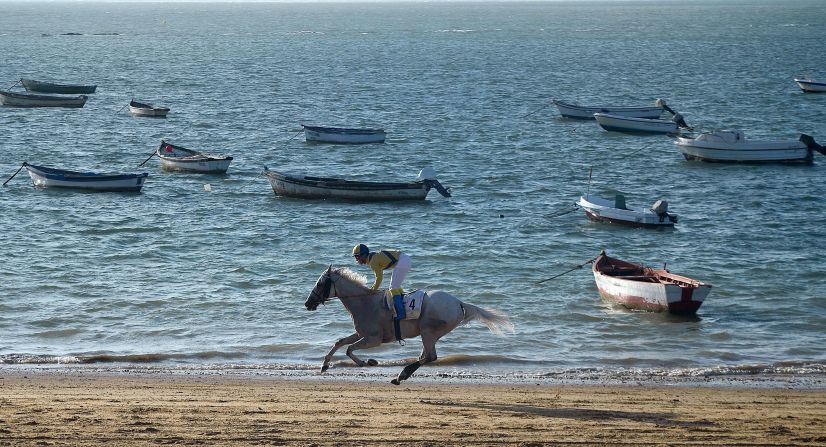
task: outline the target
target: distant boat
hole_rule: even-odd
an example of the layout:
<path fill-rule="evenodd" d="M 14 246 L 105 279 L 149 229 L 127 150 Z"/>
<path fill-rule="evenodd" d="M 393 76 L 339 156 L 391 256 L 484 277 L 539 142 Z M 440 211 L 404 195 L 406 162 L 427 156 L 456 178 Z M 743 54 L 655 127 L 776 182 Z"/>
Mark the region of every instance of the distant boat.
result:
<path fill-rule="evenodd" d="M 302 124 L 305 134 L 306 141 L 311 142 L 337 143 L 346 144 L 358 144 L 383 143 L 386 138 L 386 134 L 383 129 L 375 128 L 350 128 L 332 127 L 312 126 Z"/>
<path fill-rule="evenodd" d="M 603 250 L 593 262 L 592 270 L 600 296 L 605 300 L 619 304 L 629 309 L 680 314 L 694 314 L 702 304 L 713 286 L 694 279 L 674 274 L 665 269 L 651 268 L 610 257 L 608 257 Z"/>
<path fill-rule="evenodd" d="M 601 127 L 608 131 L 612 131 L 630 133 L 667 134 L 677 133 L 679 129 L 678 121 L 683 119 L 680 115 L 675 115 L 674 119 L 670 120 L 645 118 L 630 117 L 605 113 L 594 113 L 593 116 Z"/>
<path fill-rule="evenodd" d="M 27 170 L 35 187 L 48 188 L 69 188 L 98 191 L 116 191 L 137 192 L 141 190 L 148 173 L 121 173 L 107 174 L 92 172 L 80 172 L 34 165 L 24 162 L 23 165 Z"/>
<path fill-rule="evenodd" d="M 91 94 L 95 92 L 97 85 L 79 85 L 61 84 L 25 79 L 20 79 L 21 83 L 26 90 L 30 92 L 64 94 Z"/>
<path fill-rule="evenodd" d="M 312 199 L 337 199 L 359 201 L 387 201 L 424 200 L 431 188 L 436 188 L 444 197 L 449 197 L 450 193 L 435 179 L 435 171 L 431 168 L 426 168 L 421 171 L 416 181 L 408 182 L 376 182 L 358 181 L 293 174 L 288 174 L 272 171 L 265 167 L 263 174 L 268 178 L 275 194 L 282 196 L 289 197 Z"/>
<path fill-rule="evenodd" d="M 205 173 L 225 173 L 234 157 L 219 155 L 213 155 L 207 154 L 171 144 L 162 140 L 156 153 L 160 160 L 162 169 L 169 171 L 181 171 Z"/>
<path fill-rule="evenodd" d="M 51 107 L 74 108 L 82 108 L 88 98 L 86 95 L 81 95 L 72 97 L 60 96 L 19 93 L 15 93 L 7 91 L 0 91 L 0 105 L 10 107 Z"/>
<path fill-rule="evenodd" d="M 170 109 L 165 107 L 157 107 L 152 104 L 135 101 L 134 99 L 129 102 L 129 110 L 132 116 L 165 118 Z"/>
<path fill-rule="evenodd" d="M 562 116 L 568 118 L 592 120 L 595 113 L 603 113 L 627 117 L 646 118 L 659 118 L 663 111 L 663 107 L 659 105 L 653 106 L 583 106 L 558 100 L 553 101 Z"/>
<path fill-rule="evenodd" d="M 595 221 L 613 223 L 637 227 L 671 227 L 677 222 L 678 218 L 676 214 L 668 212 L 668 203 L 663 200 L 658 200 L 650 207 L 627 208 L 625 202 L 625 196 L 617 195 L 613 201 L 592 195 L 583 195 L 577 204 L 582 208 L 589 219 Z"/>
<path fill-rule="evenodd" d="M 710 162 L 762 163 L 782 162 L 787 163 L 801 162 L 805 163 L 812 162 L 814 149 L 826 156 L 826 150 L 814 141 L 812 137 L 802 134 L 798 140 L 748 140 L 741 130 L 721 131 L 720 130 L 701 134 L 695 138 L 683 137 L 678 137 L 674 142 L 687 160 L 696 160 Z"/>
<path fill-rule="evenodd" d="M 794 80 L 798 85 L 802 91 L 807 92 L 826 92 L 826 82 L 822 82 L 816 81 L 809 79 L 801 79 L 795 78 Z"/>

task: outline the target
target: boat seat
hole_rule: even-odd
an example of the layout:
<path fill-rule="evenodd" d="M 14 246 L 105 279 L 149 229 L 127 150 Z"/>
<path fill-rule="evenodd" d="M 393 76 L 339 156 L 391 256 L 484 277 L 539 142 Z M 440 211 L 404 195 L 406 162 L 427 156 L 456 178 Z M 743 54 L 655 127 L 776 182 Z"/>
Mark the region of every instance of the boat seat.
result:
<path fill-rule="evenodd" d="M 620 209 L 626 210 L 628 209 L 626 206 L 625 199 L 624 195 L 618 194 L 615 197 L 615 208 Z"/>

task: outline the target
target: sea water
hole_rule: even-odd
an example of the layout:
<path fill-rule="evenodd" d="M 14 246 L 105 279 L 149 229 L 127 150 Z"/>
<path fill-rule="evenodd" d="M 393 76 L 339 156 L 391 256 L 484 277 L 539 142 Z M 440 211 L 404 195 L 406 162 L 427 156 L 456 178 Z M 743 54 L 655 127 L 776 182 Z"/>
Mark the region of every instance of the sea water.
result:
<path fill-rule="evenodd" d="M 315 371 L 334 341 L 353 332 L 350 317 L 338 301 L 307 312 L 302 303 L 327 265 L 348 266 L 373 278 L 367 267 L 355 265 L 349 252 L 356 243 L 404 250 L 414 261 L 404 287 L 447 290 L 466 302 L 507 312 L 516 332 L 499 338 L 477 323 L 456 329 L 437 344 L 439 363 L 417 374 L 490 378 L 704 376 L 748 373 L 820 378 L 826 369 L 826 281 L 820 256 L 826 251 L 823 198 L 826 158 L 817 153 L 812 165 L 728 165 L 687 162 L 667 136 L 636 136 L 604 131 L 594 123 L 561 119 L 552 98 L 592 105 L 648 105 L 662 97 L 698 131 L 739 128 L 750 138 L 795 139 L 803 132 L 826 142 L 826 95 L 802 94 L 792 79 L 805 74 L 826 80 L 826 11 L 819 1 L 644 1 L 311 3 L 184 3 L 0 2 L 0 83 L 19 92 L 18 78 L 99 85 L 83 109 L 0 109 L 3 181 L 25 162 L 69 169 L 151 173 L 141 194 L 34 189 L 24 169 L 0 191 L 0 284 L 0 359 L 6 368 L 67 366 L 199 370 Z M 695 318 L 626 311 L 601 301 L 586 262 L 604 249 L 610 255 L 683 274 L 714 285 Z M 371 181 L 408 181 L 429 166 L 454 194 L 448 200 L 431 191 L 426 201 L 411 203 L 362 203 L 284 198 L 274 195 L 262 171 L 265 166 L 284 171 Z M 673 230 L 634 229 L 590 222 L 572 206 L 585 191 L 608 197 L 621 192 L 630 206 L 648 206 L 663 198 L 681 218 Z M 138 167 L 162 141 L 235 157 L 226 175 L 163 173 L 156 157 Z M 386 144 L 348 146 L 304 143 L 300 123 L 386 129 Z M 395 370 L 420 353 L 418 339 L 388 345 L 364 353 Z M 171 108 L 168 119 L 133 118 L 125 108 L 132 98 Z M 363 374 L 340 352 L 327 376 Z"/>

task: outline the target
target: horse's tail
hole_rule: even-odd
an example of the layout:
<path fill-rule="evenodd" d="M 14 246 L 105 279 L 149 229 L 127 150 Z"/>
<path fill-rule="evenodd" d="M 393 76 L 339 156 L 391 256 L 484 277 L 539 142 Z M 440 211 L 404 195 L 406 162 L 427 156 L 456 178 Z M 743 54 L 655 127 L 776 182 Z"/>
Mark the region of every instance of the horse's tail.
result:
<path fill-rule="evenodd" d="M 481 308 L 468 303 L 461 303 L 464 310 L 464 317 L 460 324 L 466 324 L 473 320 L 477 320 L 483 323 L 492 332 L 497 335 L 505 335 L 505 332 L 514 332 L 514 326 L 511 322 L 507 314 L 499 310 L 490 308 Z"/>

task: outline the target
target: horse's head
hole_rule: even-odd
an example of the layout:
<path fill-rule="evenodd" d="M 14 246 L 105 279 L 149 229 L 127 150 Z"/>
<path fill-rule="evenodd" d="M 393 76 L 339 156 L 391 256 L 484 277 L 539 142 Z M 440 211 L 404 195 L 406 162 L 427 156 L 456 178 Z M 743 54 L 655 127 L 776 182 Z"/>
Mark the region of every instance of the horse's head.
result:
<path fill-rule="evenodd" d="M 327 302 L 332 298 L 331 294 L 333 289 L 332 266 L 330 266 L 326 271 L 322 273 L 305 302 L 305 306 L 308 310 L 312 311 L 316 310 L 319 305 Z"/>

